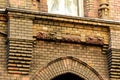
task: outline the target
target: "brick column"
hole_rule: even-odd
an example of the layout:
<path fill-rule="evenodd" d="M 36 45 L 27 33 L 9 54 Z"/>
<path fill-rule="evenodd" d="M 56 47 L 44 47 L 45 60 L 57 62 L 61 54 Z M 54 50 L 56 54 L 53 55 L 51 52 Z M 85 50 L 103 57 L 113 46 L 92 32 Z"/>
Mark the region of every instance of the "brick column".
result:
<path fill-rule="evenodd" d="M 120 80 L 120 26 L 116 26 L 113 28 L 112 26 L 110 29 L 110 49 L 108 54 L 108 58 L 109 72 L 111 80 Z"/>
<path fill-rule="evenodd" d="M 19 13 L 8 12 L 9 19 L 8 22 L 8 29 L 9 27 L 8 34 L 8 47 L 7 56 L 8 58 L 7 63 L 8 73 L 21 74 L 28 74 L 30 69 L 30 65 L 32 57 L 33 41 L 32 34 L 33 36 L 32 31 L 32 24 L 33 26 L 32 20 L 29 19 L 23 16 L 22 17 L 19 15 L 18 15 Z"/>

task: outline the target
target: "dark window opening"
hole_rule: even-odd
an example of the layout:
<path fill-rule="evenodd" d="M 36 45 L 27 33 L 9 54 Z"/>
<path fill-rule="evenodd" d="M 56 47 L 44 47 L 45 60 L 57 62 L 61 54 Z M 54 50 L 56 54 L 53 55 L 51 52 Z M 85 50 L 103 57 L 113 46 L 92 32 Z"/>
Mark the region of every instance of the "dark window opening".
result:
<path fill-rule="evenodd" d="M 50 80 L 85 80 L 77 75 L 70 73 L 64 73 L 66 74 L 62 74 L 57 76 Z"/>

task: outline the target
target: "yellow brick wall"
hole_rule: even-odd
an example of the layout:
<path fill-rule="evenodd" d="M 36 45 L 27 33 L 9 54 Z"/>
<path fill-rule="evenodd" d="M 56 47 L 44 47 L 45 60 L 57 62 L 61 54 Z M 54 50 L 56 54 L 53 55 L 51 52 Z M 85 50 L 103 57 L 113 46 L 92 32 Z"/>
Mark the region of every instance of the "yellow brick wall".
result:
<path fill-rule="evenodd" d="M 18 9 L 18 12 L 9 12 L 4 14 L 7 14 L 7 19 L 6 21 L 5 16 L 1 16 L 0 21 L 0 46 L 1 51 L 0 56 L 0 79 L 3 80 L 8 80 L 6 79 L 15 80 L 29 80 L 33 75 L 37 75 L 36 72 L 48 65 L 48 63 L 61 57 L 71 56 L 80 60 L 86 63 L 94 69 L 101 75 L 104 80 L 109 80 L 108 71 L 107 59 L 107 55 L 103 54 L 103 46 L 105 45 L 109 45 L 109 49 L 113 48 L 111 52 L 108 53 L 108 58 L 109 56 L 112 61 L 111 53 L 113 56 L 117 54 L 117 59 L 119 59 L 119 37 L 120 33 L 119 28 L 119 23 L 116 22 L 115 25 L 113 22 L 95 19 L 95 20 L 88 18 L 89 19 L 83 18 L 71 17 L 58 15 L 44 14 L 35 12 L 35 13 L 30 12 L 24 13 L 26 11 L 22 11 L 20 14 Z M 34 0 L 29 1 L 25 0 L 21 1 L 22 0 L 15 1 L 17 0 L 10 0 L 10 6 L 28 10 L 28 9 L 35 10 L 43 12 L 47 12 L 47 7 L 46 2 L 45 0 L 41 0 L 39 4 L 41 5 L 39 7 L 38 4 L 34 3 Z M 86 3 L 92 2 L 89 5 L 88 12 L 85 13 L 85 16 L 90 17 L 98 17 L 96 12 L 99 4 L 95 1 L 94 3 L 90 0 Z M 20 70 L 22 69 L 15 66 L 23 66 L 25 62 L 26 63 L 27 63 L 26 59 L 30 59 L 29 63 L 29 67 L 28 70 L 30 70 L 29 75 L 19 75 L 17 74 L 22 74 L 25 73 Z M 21 63 L 19 64 L 15 64 L 14 68 L 9 68 L 8 64 L 12 65 L 10 60 L 11 56 L 5 55 L 6 53 L 10 55 L 11 53 L 13 58 L 16 59 L 17 54 L 18 55 L 17 60 L 12 60 L 14 63 L 22 57 L 23 61 L 18 61 Z M 67 35 L 68 39 L 71 37 L 77 37 L 77 40 L 74 39 L 73 41 L 69 42 L 62 41 L 62 39 L 63 35 Z M 103 44 L 98 44 L 90 43 L 86 42 L 87 38 L 95 40 L 99 40 L 103 42 Z M 44 33 L 48 37 L 42 38 L 42 39 L 37 36 L 39 32 Z M 16 69 L 19 71 L 15 72 L 11 72 L 15 74 L 8 74 L 7 71 L 12 70 L 14 71 Z M 119 70 L 118 68 L 118 72 L 112 73 L 113 75 L 115 74 L 119 74 Z M 112 59 L 117 62 L 115 65 L 120 63 L 118 62 L 120 61 Z M 111 63 L 110 61 L 109 67 L 112 68 Z M 27 53 L 32 53 L 30 54 L 22 54 L 27 52 Z M 117 78 L 119 80 L 119 75 L 117 75 Z M 80 42 L 75 42 L 80 39 Z M 16 52 L 14 53 L 10 52 L 12 51 L 11 50 Z M 89 10 L 93 8 L 95 10 Z M 29 58 L 25 58 L 29 56 L 31 57 Z M 22 63 L 23 65 L 19 65 Z M 17 52 L 18 54 L 15 53 Z M 13 63 L 12 66 L 14 65 Z M 7 68 L 5 67 L 8 66 Z"/>
<path fill-rule="evenodd" d="M 67 56 L 71 56 L 83 61 L 89 65 L 97 71 L 98 71 L 98 73 L 102 76 L 104 80 L 109 80 L 107 66 L 107 62 L 106 55 L 103 55 L 101 49 L 101 47 L 91 46 L 87 45 L 89 46 L 85 45 L 87 46 L 84 45 L 71 43 L 65 43 L 45 41 L 37 41 L 37 42 L 34 48 L 33 57 L 32 65 L 31 69 L 32 69 L 31 75 L 34 75 L 38 70 L 42 68 L 50 62 L 58 58 Z"/>

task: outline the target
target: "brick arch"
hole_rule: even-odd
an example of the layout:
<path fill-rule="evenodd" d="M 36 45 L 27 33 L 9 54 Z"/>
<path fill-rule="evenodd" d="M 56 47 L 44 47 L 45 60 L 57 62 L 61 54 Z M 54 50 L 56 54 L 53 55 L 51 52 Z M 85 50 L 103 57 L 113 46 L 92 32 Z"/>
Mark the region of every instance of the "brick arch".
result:
<path fill-rule="evenodd" d="M 104 80 L 95 69 L 94 69 L 90 66 L 84 62 L 76 58 L 69 56 L 67 57 L 62 57 L 50 62 L 49 64 L 48 62 L 48 65 L 36 72 L 37 73 L 33 76 L 32 77 L 31 79 L 34 80 L 50 80 L 55 77 L 62 74 L 67 73 L 69 72 L 77 75 L 86 80 Z"/>

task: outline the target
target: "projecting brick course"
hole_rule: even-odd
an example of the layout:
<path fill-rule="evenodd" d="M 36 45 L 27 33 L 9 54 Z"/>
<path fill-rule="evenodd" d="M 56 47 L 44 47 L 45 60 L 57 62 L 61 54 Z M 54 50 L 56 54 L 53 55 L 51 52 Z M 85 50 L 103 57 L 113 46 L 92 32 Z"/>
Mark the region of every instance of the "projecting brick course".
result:
<path fill-rule="evenodd" d="M 0 3 L 0 80 L 49 80 L 61 74 L 69 72 L 78 75 L 86 80 L 90 79 L 91 80 L 120 80 L 120 69 L 119 65 L 120 55 L 120 44 L 119 39 L 120 41 L 120 23 L 116 20 L 119 20 L 119 4 L 120 0 L 84 0 L 84 18 L 79 17 L 71 16 L 56 14 L 51 14 L 47 13 L 48 11 L 47 0 L 1 0 Z M 104 19 L 97 19 L 99 18 L 106 18 Z"/>

